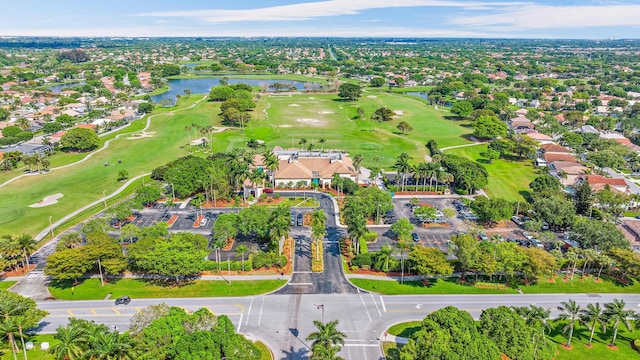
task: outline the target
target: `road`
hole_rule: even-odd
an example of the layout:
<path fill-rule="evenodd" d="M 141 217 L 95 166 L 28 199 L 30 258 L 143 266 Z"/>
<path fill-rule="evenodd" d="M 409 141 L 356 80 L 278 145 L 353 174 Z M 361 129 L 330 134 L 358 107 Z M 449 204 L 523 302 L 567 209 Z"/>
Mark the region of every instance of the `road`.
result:
<path fill-rule="evenodd" d="M 502 305 L 513 306 L 525 306 L 532 304 L 552 309 L 552 317 L 557 314 L 556 308 L 561 302 L 572 298 L 582 306 L 595 302 L 605 303 L 621 297 L 631 307 L 637 310 L 640 304 L 640 294 L 604 294 L 600 295 L 578 294 L 500 295 L 430 295 L 384 296 L 363 292 L 343 294 L 324 294 L 266 295 L 236 298 L 143 299 L 135 299 L 127 306 L 115 306 L 113 301 L 49 301 L 39 303 L 39 307 L 50 313 L 40 330 L 44 332 L 53 332 L 57 326 L 66 324 L 70 316 L 91 320 L 122 330 L 127 330 L 131 315 L 148 305 L 163 303 L 173 306 L 180 306 L 191 311 L 205 306 L 216 314 L 229 316 L 238 331 L 252 336 L 265 342 L 274 352 L 277 359 L 306 359 L 310 344 L 305 340 L 308 334 L 314 330 L 312 320 L 340 320 L 338 328 L 348 336 L 340 355 L 348 360 L 383 359 L 379 344 L 386 328 L 396 323 L 421 319 L 432 311 L 450 305 L 469 311 L 476 319 L 484 308 Z"/>

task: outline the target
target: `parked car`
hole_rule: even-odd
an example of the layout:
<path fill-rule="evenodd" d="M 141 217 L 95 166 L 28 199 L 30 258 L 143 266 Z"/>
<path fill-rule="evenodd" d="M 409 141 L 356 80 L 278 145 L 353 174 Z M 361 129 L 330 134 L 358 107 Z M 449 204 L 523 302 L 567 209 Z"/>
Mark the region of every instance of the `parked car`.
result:
<path fill-rule="evenodd" d="M 531 235 L 529 232 L 523 231 L 522 234 L 527 240 L 529 240 L 533 239 L 532 233 Z"/>
<path fill-rule="evenodd" d="M 296 215 L 292 213 L 290 216 L 290 224 L 291 226 L 295 226 L 296 222 Z"/>
<path fill-rule="evenodd" d="M 532 241 L 533 245 L 539 248 L 544 248 L 544 244 L 540 241 L 541 240 L 535 239 L 530 240 Z"/>
<path fill-rule="evenodd" d="M 397 219 L 395 218 L 389 217 L 391 218 L 385 218 L 384 223 L 385 224 L 393 224 L 397 222 Z"/>
<path fill-rule="evenodd" d="M 487 234 L 486 234 L 483 232 L 481 232 L 478 237 L 480 241 L 481 240 L 488 240 L 488 238 Z"/>
<path fill-rule="evenodd" d="M 543 220 L 541 229 L 544 230 L 549 230 L 549 225 L 545 220 L 544 222 Z"/>
<path fill-rule="evenodd" d="M 269 194 L 274 192 L 274 190 L 270 188 L 266 188 L 262 190 L 264 191 L 262 192 Z"/>
<path fill-rule="evenodd" d="M 208 220 L 206 217 L 203 217 L 200 221 L 199 226 L 201 226 L 201 227 L 206 225 Z"/>
<path fill-rule="evenodd" d="M 115 305 L 119 305 L 124 304 L 122 305 L 127 305 L 130 303 L 131 299 L 129 296 L 124 296 L 117 298 L 115 301 Z"/>
<path fill-rule="evenodd" d="M 412 232 L 412 235 L 413 241 L 417 242 L 421 239 L 419 239 L 419 235 L 418 234 L 414 232 L 413 234 Z"/>
<path fill-rule="evenodd" d="M 299 213 L 297 216 L 297 226 L 303 226 L 304 220 L 303 222 L 304 217 L 302 213 Z"/>
<path fill-rule="evenodd" d="M 511 220 L 519 226 L 522 226 L 524 223 L 522 219 L 518 216 L 515 216 L 511 217 Z"/>

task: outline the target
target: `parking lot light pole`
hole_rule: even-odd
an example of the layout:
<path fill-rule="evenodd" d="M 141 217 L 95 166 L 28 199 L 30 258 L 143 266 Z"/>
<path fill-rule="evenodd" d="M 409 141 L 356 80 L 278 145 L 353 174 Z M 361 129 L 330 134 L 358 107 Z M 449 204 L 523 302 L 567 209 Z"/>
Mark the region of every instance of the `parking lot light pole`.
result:
<path fill-rule="evenodd" d="M 324 313 L 325 307 L 324 309 L 324 304 L 314 304 L 317 308 L 317 309 L 321 310 L 321 320 L 324 325 Z"/>

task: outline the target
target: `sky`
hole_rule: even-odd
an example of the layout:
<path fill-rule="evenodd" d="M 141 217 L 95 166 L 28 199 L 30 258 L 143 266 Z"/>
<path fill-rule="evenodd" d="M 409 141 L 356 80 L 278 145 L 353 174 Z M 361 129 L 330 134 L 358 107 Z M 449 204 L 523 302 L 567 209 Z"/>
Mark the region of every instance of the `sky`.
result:
<path fill-rule="evenodd" d="M 640 38 L 640 0 L 628 1 L 602 0 L 495 0 L 487 1 L 465 0 L 241 0 L 231 1 L 209 0 L 110 0 L 106 1 L 84 0 L 0 0 L 0 36 L 101 36 L 124 37 L 183 36 L 227 36 L 250 37 L 262 36 L 359 37 L 391 37 L 530 38 L 579 38 L 596 39 L 619 38 Z"/>

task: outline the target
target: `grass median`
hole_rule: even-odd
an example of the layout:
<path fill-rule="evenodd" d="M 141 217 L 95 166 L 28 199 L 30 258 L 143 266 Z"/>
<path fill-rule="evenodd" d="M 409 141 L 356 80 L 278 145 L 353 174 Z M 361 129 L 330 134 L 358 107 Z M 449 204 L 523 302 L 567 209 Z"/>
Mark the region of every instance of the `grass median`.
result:
<path fill-rule="evenodd" d="M 177 286 L 170 282 L 164 283 L 158 283 L 157 281 L 137 279 L 119 279 L 101 286 L 99 279 L 92 278 L 83 280 L 74 287 L 71 281 L 52 282 L 48 289 L 55 298 L 62 300 L 104 300 L 110 293 L 112 299 L 125 295 L 135 298 L 180 298 L 203 297 L 228 297 L 258 295 L 273 291 L 285 284 L 285 280 L 240 280 L 236 281 L 232 280 L 230 284 L 222 280 L 209 281 L 197 280 L 181 286 Z"/>
<path fill-rule="evenodd" d="M 16 281 L 0 281 L 0 290 L 4 290 L 8 289 L 16 283 L 18 282 Z"/>
<path fill-rule="evenodd" d="M 537 284 L 527 285 L 513 285 L 509 286 L 499 283 L 488 283 L 484 282 L 476 284 L 459 282 L 457 278 L 431 280 L 426 286 L 422 281 L 405 281 L 403 285 L 398 281 L 361 279 L 357 278 L 349 279 L 353 284 L 366 290 L 389 295 L 412 294 L 515 294 L 518 288 L 525 294 L 562 293 L 640 293 L 640 282 L 625 284 L 604 277 L 598 281 L 589 276 L 582 279 L 576 275 L 573 280 L 556 277 L 551 281 L 546 278 L 540 280 Z"/>

